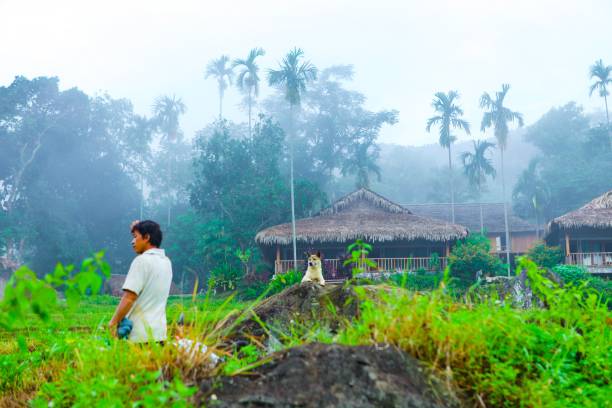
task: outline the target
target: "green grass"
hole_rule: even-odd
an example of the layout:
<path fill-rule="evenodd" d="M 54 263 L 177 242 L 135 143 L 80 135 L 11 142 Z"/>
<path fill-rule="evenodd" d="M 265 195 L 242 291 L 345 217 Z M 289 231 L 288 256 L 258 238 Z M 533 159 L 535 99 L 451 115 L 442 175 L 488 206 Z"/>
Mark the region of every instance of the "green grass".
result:
<path fill-rule="evenodd" d="M 415 292 L 410 290 L 382 291 L 375 301 L 363 295 L 360 317 L 335 334 L 322 325 L 301 326 L 296 324 L 279 338 L 284 348 L 315 341 L 353 345 L 387 343 L 406 351 L 426 364 L 469 405 L 506 406 L 591 406 L 595 407 L 610 406 L 612 369 L 612 314 L 593 290 L 570 285 L 560 288 L 540 275 L 533 264 L 525 263 L 535 292 L 548 307 L 523 310 L 500 305 L 495 299 L 459 298 L 450 294 L 444 285 L 430 292 Z M 57 406 L 160 406 L 186 406 L 198 380 L 213 373 L 208 366 L 180 358 L 173 347 L 141 347 L 109 338 L 104 328 L 113 312 L 118 299 L 106 297 L 84 300 L 75 310 L 61 307 L 45 325 L 33 316 L 26 326 L 10 332 L 0 332 L 0 394 L 8 400 L 31 401 L 34 406 L 47 406 L 50 400 Z M 256 342 L 237 353 L 223 343 L 224 335 L 217 327 L 229 315 L 248 309 L 249 305 L 230 297 L 223 299 L 199 298 L 170 298 L 168 310 L 168 320 L 173 323 L 182 311 L 188 323 L 186 337 L 200 340 L 226 358 L 218 369 L 220 373 L 231 374 L 246 372 L 264 360 L 265 350 Z M 170 323 L 170 333 L 177 329 Z"/>

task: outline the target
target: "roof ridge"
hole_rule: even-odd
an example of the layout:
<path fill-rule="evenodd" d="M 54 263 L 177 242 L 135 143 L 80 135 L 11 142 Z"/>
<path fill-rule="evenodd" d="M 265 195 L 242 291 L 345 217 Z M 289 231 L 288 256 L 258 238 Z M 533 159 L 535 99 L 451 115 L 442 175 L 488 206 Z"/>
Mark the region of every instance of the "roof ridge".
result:
<path fill-rule="evenodd" d="M 320 211 L 317 215 L 330 215 L 340 213 L 351 204 L 357 201 L 362 200 L 372 203 L 377 207 L 391 213 L 401 213 L 412 214 L 412 212 L 406 208 L 394 202 L 371 190 L 362 187 L 342 197 L 326 208 Z"/>

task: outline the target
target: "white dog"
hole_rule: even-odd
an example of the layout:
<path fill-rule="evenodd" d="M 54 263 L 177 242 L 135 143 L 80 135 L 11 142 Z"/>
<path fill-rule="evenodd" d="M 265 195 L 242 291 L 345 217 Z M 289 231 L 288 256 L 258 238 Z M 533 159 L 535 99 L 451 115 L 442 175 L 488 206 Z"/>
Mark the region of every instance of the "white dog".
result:
<path fill-rule="evenodd" d="M 308 259 L 308 267 L 304 276 L 301 282 L 318 282 L 321 286 L 325 286 L 325 281 L 323 277 L 322 270 L 322 266 L 321 257 L 319 251 L 315 254 L 309 254 Z"/>

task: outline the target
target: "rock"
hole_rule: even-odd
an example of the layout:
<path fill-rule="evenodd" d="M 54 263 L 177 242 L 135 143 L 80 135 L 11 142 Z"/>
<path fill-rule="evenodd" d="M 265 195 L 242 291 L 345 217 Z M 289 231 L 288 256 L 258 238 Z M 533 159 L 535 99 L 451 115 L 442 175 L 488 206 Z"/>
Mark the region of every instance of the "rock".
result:
<path fill-rule="evenodd" d="M 213 407 L 399 407 L 452 407 L 460 405 L 454 394 L 445 388 L 440 381 L 427 374 L 427 370 L 415 359 L 405 353 L 390 347 L 327 345 L 318 342 L 282 351 L 271 355 L 272 361 L 254 369 L 248 376 L 220 377 L 202 382 L 196 399 L 198 404 Z"/>
<path fill-rule="evenodd" d="M 359 298 L 354 285 L 330 284 L 322 286 L 316 283 L 307 282 L 289 287 L 282 292 L 264 300 L 253 308 L 252 313 L 248 312 L 243 319 L 233 318 L 227 321 L 222 328 L 226 330 L 228 337 L 232 339 L 249 337 L 246 335 L 265 336 L 266 332 L 258 321 L 265 323 L 266 327 L 281 330 L 288 328 L 292 322 L 299 322 L 307 326 L 314 323 L 328 326 L 333 332 L 345 321 L 358 316 L 359 310 Z M 367 293 L 374 295 L 380 291 L 398 290 L 398 288 L 382 285 L 375 286 L 359 286 Z"/>
<path fill-rule="evenodd" d="M 501 276 L 491 277 L 487 277 L 482 281 L 482 285 L 477 291 L 478 294 L 485 295 L 496 294 L 501 302 L 505 304 L 509 302 L 512 306 L 525 309 L 533 307 L 545 307 L 545 302 L 533 293 L 530 282 L 525 270 L 524 270 L 517 276 L 507 277 Z M 562 287 L 562 282 L 557 275 L 550 271 L 544 276 Z"/>

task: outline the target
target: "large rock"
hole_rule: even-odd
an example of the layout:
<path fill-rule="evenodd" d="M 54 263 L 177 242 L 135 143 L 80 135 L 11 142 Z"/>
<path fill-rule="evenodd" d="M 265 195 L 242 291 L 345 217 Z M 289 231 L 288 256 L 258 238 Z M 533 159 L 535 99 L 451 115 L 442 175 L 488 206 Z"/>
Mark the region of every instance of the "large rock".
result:
<path fill-rule="evenodd" d="M 241 338 L 249 335 L 264 336 L 268 333 L 270 328 L 281 330 L 288 328 L 293 322 L 298 322 L 307 326 L 311 324 L 327 325 L 332 331 L 337 329 L 343 322 L 350 320 L 358 315 L 360 299 L 355 285 L 329 284 L 324 286 L 314 283 L 303 283 L 287 288 L 282 292 L 264 300 L 240 318 L 229 319 L 224 326 L 229 338 Z M 375 286 L 358 286 L 364 291 L 374 297 L 381 291 L 391 291 L 400 289 L 382 285 Z M 268 330 L 264 330 L 260 322 L 264 323 Z"/>
<path fill-rule="evenodd" d="M 438 380 L 428 375 L 426 369 L 416 360 L 407 354 L 390 347 L 328 345 L 315 343 L 271 354 L 272 361 L 255 369 L 246 376 L 222 377 L 203 382 L 196 398 L 199 405 L 204 404 L 211 407 L 399 407 L 449 407 L 458 406 L 457 399 Z"/>

